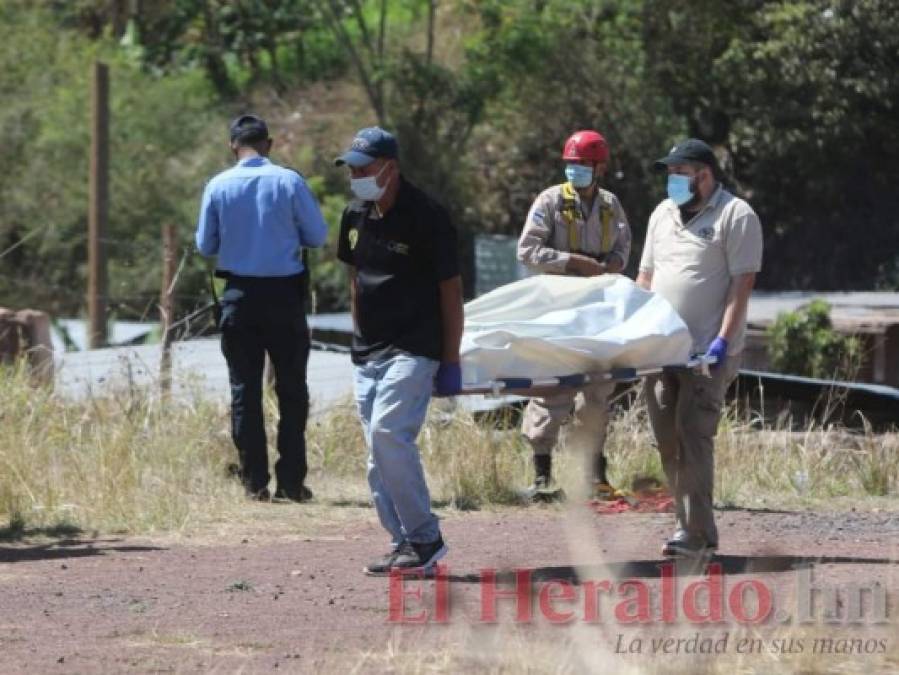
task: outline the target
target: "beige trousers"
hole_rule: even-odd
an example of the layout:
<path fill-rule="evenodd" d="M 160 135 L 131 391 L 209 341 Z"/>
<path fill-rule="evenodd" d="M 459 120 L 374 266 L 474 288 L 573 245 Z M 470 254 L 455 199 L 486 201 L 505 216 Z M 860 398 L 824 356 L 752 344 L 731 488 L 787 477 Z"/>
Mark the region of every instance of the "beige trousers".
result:
<path fill-rule="evenodd" d="M 578 427 L 576 433 L 578 444 L 584 446 L 595 454 L 602 453 L 604 445 L 608 420 L 608 399 L 615 387 L 615 383 L 601 383 L 586 388 L 580 392 L 569 391 L 548 397 L 531 399 L 526 409 L 522 425 L 522 433 L 529 441 L 536 455 L 545 455 L 550 454 L 558 439 L 561 427 L 573 415 Z"/>
<path fill-rule="evenodd" d="M 740 354 L 727 358 L 722 365 L 711 370 L 711 378 L 693 371 L 680 371 L 647 378 L 645 388 L 647 407 L 666 476 L 675 501 L 677 528 L 704 537 L 708 543 L 717 544 L 718 536 L 713 510 L 714 464 L 714 441 L 727 388 L 736 375 L 741 361 Z"/>

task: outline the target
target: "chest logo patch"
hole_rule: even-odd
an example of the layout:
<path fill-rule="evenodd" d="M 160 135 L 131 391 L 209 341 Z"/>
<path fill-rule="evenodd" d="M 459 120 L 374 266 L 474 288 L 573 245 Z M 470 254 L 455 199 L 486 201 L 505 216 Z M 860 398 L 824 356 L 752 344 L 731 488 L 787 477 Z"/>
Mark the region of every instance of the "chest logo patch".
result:
<path fill-rule="evenodd" d="M 387 248 L 392 252 L 402 255 L 409 255 L 409 245 L 405 243 L 393 241 L 388 241 L 386 244 Z"/>
<path fill-rule="evenodd" d="M 358 242 L 359 234 L 357 229 L 351 228 L 348 233 L 348 238 L 350 249 L 354 250 Z"/>
<path fill-rule="evenodd" d="M 710 227 L 703 227 L 697 231 L 697 236 L 706 241 L 712 241 L 714 234 L 714 229 Z"/>

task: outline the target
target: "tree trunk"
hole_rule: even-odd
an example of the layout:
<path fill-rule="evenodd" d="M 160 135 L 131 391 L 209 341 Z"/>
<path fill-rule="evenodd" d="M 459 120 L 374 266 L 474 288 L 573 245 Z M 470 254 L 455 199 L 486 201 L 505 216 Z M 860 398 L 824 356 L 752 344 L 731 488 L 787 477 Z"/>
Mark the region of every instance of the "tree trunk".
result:
<path fill-rule="evenodd" d="M 267 40 L 266 50 L 269 56 L 272 82 L 275 89 L 279 94 L 283 94 L 286 89 L 284 82 L 281 77 L 280 69 L 278 60 L 277 49 L 277 45 L 274 40 Z"/>
<path fill-rule="evenodd" d="M 306 49 L 302 34 L 297 38 L 295 50 L 297 62 L 297 70 L 302 76 L 306 62 Z"/>
<path fill-rule="evenodd" d="M 359 52 L 357 46 L 343 24 L 340 8 L 334 0 L 323 0 L 320 5 L 332 31 L 340 44 L 344 45 L 355 68 L 365 90 L 371 106 L 378 120 L 378 125 L 386 126 L 386 113 L 383 98 L 383 89 L 381 74 L 372 71 L 372 67 L 366 65 Z M 368 35 L 364 20 L 360 12 L 356 17 L 364 36 Z M 371 55 L 376 54 L 370 42 L 366 43 L 363 38 L 362 46 Z M 382 24 L 386 23 L 386 3 L 382 0 Z M 375 62 L 375 68 L 379 70 L 382 64 Z"/>
<path fill-rule="evenodd" d="M 222 44 L 213 10 L 210 4 L 210 0 L 206 0 L 203 4 L 203 24 L 204 64 L 207 74 L 220 96 L 231 99 L 236 93 L 236 89 L 228 74 L 227 67 L 222 56 Z"/>
<path fill-rule="evenodd" d="M 435 43 L 435 31 L 436 13 L 438 0 L 428 0 L 428 19 L 427 36 L 426 59 L 426 63 L 430 66 L 433 60 L 433 54 Z"/>

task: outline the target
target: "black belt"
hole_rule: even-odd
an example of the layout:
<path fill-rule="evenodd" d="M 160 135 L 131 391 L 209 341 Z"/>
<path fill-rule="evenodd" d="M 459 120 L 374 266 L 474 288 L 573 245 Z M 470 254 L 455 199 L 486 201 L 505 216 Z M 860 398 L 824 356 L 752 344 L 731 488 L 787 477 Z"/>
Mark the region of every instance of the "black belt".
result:
<path fill-rule="evenodd" d="M 287 282 L 298 281 L 309 272 L 307 269 L 295 274 L 283 276 L 252 276 L 238 275 L 226 270 L 216 269 L 213 275 L 219 279 L 253 282 L 253 281 L 266 282 L 270 282 L 283 281 Z"/>

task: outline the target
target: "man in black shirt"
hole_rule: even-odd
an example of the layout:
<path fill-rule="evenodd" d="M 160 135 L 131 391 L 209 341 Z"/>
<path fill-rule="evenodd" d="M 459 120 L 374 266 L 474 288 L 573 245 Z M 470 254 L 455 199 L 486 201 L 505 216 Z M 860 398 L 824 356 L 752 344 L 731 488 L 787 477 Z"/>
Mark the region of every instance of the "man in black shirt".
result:
<path fill-rule="evenodd" d="M 463 327 L 462 287 L 457 258 L 456 236 L 446 210 L 406 180 L 399 171 L 397 142 L 391 134 L 377 127 L 359 130 L 349 150 L 335 161 L 349 167 L 354 198 L 342 215 L 337 258 L 348 265 L 354 326 L 352 357 L 355 367 L 355 394 L 368 450 L 368 480 L 380 521 L 392 538 L 392 551 L 366 566 L 368 574 L 386 574 L 393 568 L 429 570 L 447 551 L 432 509 L 416 440 L 426 414 L 431 392 L 451 396 L 461 389 L 459 348 Z"/>

